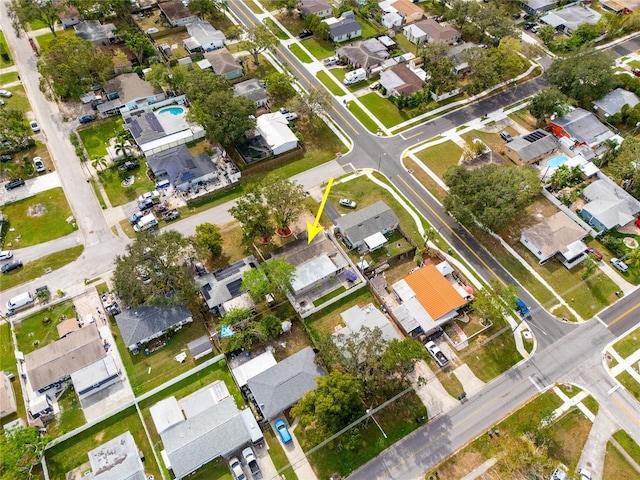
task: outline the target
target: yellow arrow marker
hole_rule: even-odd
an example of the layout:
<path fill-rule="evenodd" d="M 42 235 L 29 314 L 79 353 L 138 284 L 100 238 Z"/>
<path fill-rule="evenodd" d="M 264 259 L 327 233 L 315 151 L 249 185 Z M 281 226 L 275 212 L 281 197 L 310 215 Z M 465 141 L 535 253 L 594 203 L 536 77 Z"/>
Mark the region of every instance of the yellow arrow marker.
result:
<path fill-rule="evenodd" d="M 314 225 L 307 221 L 308 239 L 309 244 L 317 234 L 325 228 L 318 224 L 323 210 L 328 197 L 328 195 L 334 179 L 331 177 L 328 182 L 324 195 L 322 200 L 317 214 L 315 220 Z"/>

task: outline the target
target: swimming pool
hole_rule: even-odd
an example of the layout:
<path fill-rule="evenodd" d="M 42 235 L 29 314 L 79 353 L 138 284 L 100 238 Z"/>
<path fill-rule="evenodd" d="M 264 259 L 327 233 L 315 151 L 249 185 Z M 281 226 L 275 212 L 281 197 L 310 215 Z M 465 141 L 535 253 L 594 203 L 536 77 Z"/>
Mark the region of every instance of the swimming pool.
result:
<path fill-rule="evenodd" d="M 180 106 L 172 106 L 170 107 L 166 107 L 161 109 L 157 111 L 157 114 L 164 114 L 179 115 L 183 115 L 185 112 L 185 108 Z"/>
<path fill-rule="evenodd" d="M 550 168 L 556 168 L 568 161 L 568 157 L 562 155 L 550 159 L 546 161 L 546 166 Z"/>

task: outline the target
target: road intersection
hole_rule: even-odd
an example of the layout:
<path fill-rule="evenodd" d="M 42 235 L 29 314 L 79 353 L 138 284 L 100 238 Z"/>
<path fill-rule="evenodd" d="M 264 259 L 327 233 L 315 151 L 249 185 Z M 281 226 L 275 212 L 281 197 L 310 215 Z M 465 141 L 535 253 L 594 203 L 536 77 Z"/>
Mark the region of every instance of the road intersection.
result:
<path fill-rule="evenodd" d="M 430 420 L 426 425 L 388 449 L 353 474 L 352 478 L 414 478 L 433 466 L 545 388 L 559 381 L 574 382 L 592 393 L 606 413 L 619 425 L 623 425 L 635 440 L 640 444 L 640 407 L 630 394 L 622 389 L 612 390 L 617 384 L 604 369 L 602 351 L 616 337 L 636 325 L 639 317 L 640 295 L 637 290 L 599 314 L 597 318 L 579 325 L 564 324 L 551 315 L 520 287 L 519 294 L 527 304 L 534 307 L 531 323 L 539 345 L 535 355 L 489 383 L 478 393 L 446 414 Z M 401 159 L 407 149 L 456 127 L 520 101 L 540 90 L 546 83 L 544 77 L 539 77 L 389 137 L 374 136 L 354 118 L 339 98 L 332 98 L 331 118 L 352 141 L 351 152 L 336 160 L 344 170 L 379 169 L 389 181 L 427 220 L 485 281 L 495 278 L 506 284 L 517 284 L 516 280 L 484 249 L 467 230 L 455 221 L 402 164 Z M 40 90 L 35 58 L 27 40 L 16 38 L 5 10 L 8 2 L 4 0 L 0 8 L 0 26 L 13 50 L 16 64 L 56 165 L 58 174 L 79 226 L 85 248 L 83 255 L 75 262 L 48 275 L 46 281 L 66 291 L 86 278 L 97 277 L 112 269 L 114 256 L 123 252 L 128 240 L 113 234 L 87 180 L 87 173 L 77 159 L 69 140 L 75 124 L 65 121 L 56 104 L 47 100 Z M 304 89 L 318 84 L 288 48 L 280 46 L 275 54 L 279 61 L 290 66 Z M 240 2 L 232 1 L 229 7 L 243 23 L 254 24 L 257 20 L 251 11 Z M 632 38 L 611 48 L 616 55 L 623 56 L 640 48 L 640 38 Z M 171 227 L 188 234 L 205 215 L 211 221 L 211 212 L 174 223 Z M 3 292 L 0 297 L 3 302 L 16 292 L 43 282 L 39 279 L 25 286 Z M 215 216 L 223 219 L 227 205 Z M 316 184 L 327 179 L 316 176 L 312 179 Z"/>

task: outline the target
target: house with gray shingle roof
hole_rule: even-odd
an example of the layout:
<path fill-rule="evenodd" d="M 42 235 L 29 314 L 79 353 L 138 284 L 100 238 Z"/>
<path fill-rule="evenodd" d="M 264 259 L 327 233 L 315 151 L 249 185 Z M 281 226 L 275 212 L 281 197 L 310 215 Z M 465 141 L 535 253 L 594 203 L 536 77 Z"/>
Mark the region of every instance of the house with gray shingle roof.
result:
<path fill-rule="evenodd" d="M 538 128 L 537 130 L 515 138 L 510 142 L 505 145 L 505 152 L 507 156 L 517 163 L 532 164 L 538 161 L 558 147 L 557 141 L 552 134 Z"/>
<path fill-rule="evenodd" d="M 336 43 L 344 42 L 362 36 L 362 26 L 355 20 L 353 12 L 348 12 L 344 12 L 340 18 L 333 18 L 325 19 L 324 22 L 328 24 L 330 28 L 330 32 L 329 36 L 332 41 Z"/>
<path fill-rule="evenodd" d="M 302 18 L 312 14 L 316 15 L 320 18 L 324 18 L 329 17 L 332 13 L 332 6 L 324 0 L 301 0 L 298 9 Z"/>
<path fill-rule="evenodd" d="M 255 441 L 263 438 L 258 425 L 250 410 L 240 411 L 223 381 L 218 381 L 178 401 L 175 397 L 170 397 L 157 403 L 150 408 L 151 417 L 162 440 L 163 448 L 161 455 L 167 468 L 171 471 L 176 479 L 184 478 L 218 457 L 226 457 Z"/>
<path fill-rule="evenodd" d="M 576 147 L 583 145 L 596 149 L 606 140 L 614 136 L 614 132 L 600 122 L 598 118 L 592 113 L 581 108 L 576 108 L 563 116 L 550 121 L 548 128 L 557 138 L 567 137 Z"/>
<path fill-rule="evenodd" d="M 216 50 L 204 53 L 205 58 L 208 62 L 214 72 L 215 73 L 222 76 L 228 80 L 232 80 L 243 76 L 243 68 L 239 61 L 226 48 Z"/>
<path fill-rule="evenodd" d="M 147 305 L 140 305 L 124 310 L 115 317 L 122 338 L 125 344 L 130 351 L 135 352 L 152 340 L 160 337 L 168 330 L 177 328 L 193 321 L 191 313 L 187 307 L 183 305 L 155 306 Z"/>
<path fill-rule="evenodd" d="M 242 281 L 244 273 L 253 268 L 257 268 L 258 262 L 254 256 L 250 255 L 227 266 L 196 278 L 196 282 L 201 291 L 202 295 L 210 310 L 218 315 L 225 316 L 226 312 L 226 306 L 229 307 L 229 302 L 235 299 L 246 295 L 242 287 Z"/>
<path fill-rule="evenodd" d="M 580 214 L 589 224 L 602 231 L 624 226 L 635 220 L 637 214 L 640 213 L 640 202 L 610 179 L 602 174 L 599 179 L 589 185 L 583 190 L 582 194 L 584 198 L 588 203 L 582 207 Z"/>
<path fill-rule="evenodd" d="M 640 100 L 636 94 L 621 88 L 617 88 L 610 92 L 603 98 L 593 102 L 595 113 L 601 118 L 605 118 L 620 113 L 625 105 L 632 108 L 638 104 Z"/>
<path fill-rule="evenodd" d="M 372 331 L 376 328 L 380 330 L 382 338 L 386 341 L 397 340 L 401 340 L 400 335 L 388 318 L 380 310 L 371 303 L 363 307 L 356 305 L 341 313 L 340 314 L 345 326 L 332 334 L 332 340 L 334 344 L 340 348 L 346 339 L 352 335 L 356 335 L 361 333 L 365 327 Z"/>
<path fill-rule="evenodd" d="M 234 85 L 234 97 L 242 96 L 254 102 L 258 108 L 263 107 L 267 107 L 268 103 L 267 93 L 265 88 L 258 78 L 251 78 L 251 79 L 240 82 Z"/>
<path fill-rule="evenodd" d="M 345 58 L 350 65 L 360 68 L 370 69 L 378 66 L 390 56 L 385 45 L 377 39 L 368 39 L 361 41 L 357 41 L 339 48 L 336 51 L 337 56 Z"/>
<path fill-rule="evenodd" d="M 378 202 L 338 218 L 335 223 L 335 231 L 350 250 L 359 247 L 364 244 L 365 240 L 371 236 L 379 233 L 383 235 L 392 231 L 398 227 L 399 222 L 398 218 L 391 208 L 382 201 Z"/>
<path fill-rule="evenodd" d="M 253 396 L 265 419 L 272 419 L 283 411 L 291 407 L 301 399 L 306 392 L 317 389 L 316 379 L 326 373 L 315 362 L 315 354 L 310 346 L 305 348 L 248 380 L 247 384 Z"/>
<path fill-rule="evenodd" d="M 212 180 L 217 177 L 217 167 L 207 153 L 203 153 L 194 157 L 185 144 L 153 154 L 147 155 L 147 161 L 148 165 L 156 179 L 157 183 L 167 180 L 176 188 L 181 191 L 187 190 L 191 185 Z"/>
<path fill-rule="evenodd" d="M 534 15 L 550 10 L 558 3 L 557 0 L 529 0 L 523 4 L 523 9 L 529 14 Z"/>

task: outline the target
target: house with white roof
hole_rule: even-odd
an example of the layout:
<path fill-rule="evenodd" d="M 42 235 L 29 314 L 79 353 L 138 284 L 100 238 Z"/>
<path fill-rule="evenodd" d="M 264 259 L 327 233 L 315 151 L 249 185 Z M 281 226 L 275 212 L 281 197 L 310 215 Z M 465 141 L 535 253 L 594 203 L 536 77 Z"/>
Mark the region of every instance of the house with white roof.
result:
<path fill-rule="evenodd" d="M 401 340 L 402 338 L 394 326 L 384 314 L 371 303 L 363 307 L 356 305 L 340 313 L 340 315 L 345 326 L 336 331 L 332 335 L 332 340 L 335 345 L 339 347 L 351 335 L 360 333 L 365 327 L 372 331 L 376 328 L 380 330 L 382 338 L 387 341 L 396 340 Z"/>
<path fill-rule="evenodd" d="M 640 202 L 610 179 L 604 175 L 600 174 L 598 180 L 585 187 L 582 193 L 584 198 L 588 203 L 582 207 L 580 214 L 588 223 L 600 231 L 604 231 L 624 226 L 635 220 L 640 210 Z"/>
<path fill-rule="evenodd" d="M 126 432 L 104 443 L 98 447 L 88 452 L 90 471 L 83 474 L 82 478 L 88 480 L 147 480 L 140 452 L 130 431 Z"/>
<path fill-rule="evenodd" d="M 218 30 L 208 22 L 199 20 L 188 24 L 187 23 L 186 27 L 190 37 L 183 41 L 185 48 L 189 53 L 198 52 L 207 52 L 213 50 L 219 49 L 224 47 L 226 40 L 224 33 Z"/>
<path fill-rule="evenodd" d="M 557 30 L 566 34 L 570 35 L 579 27 L 584 24 L 597 24 L 602 16 L 600 13 L 590 8 L 579 2 L 577 2 L 565 6 L 561 9 L 552 11 L 540 18 L 540 21 L 553 27 Z"/>
<path fill-rule="evenodd" d="M 278 111 L 273 113 L 264 114 L 258 117 L 256 121 L 256 133 L 261 136 L 268 147 L 272 155 L 276 156 L 294 149 L 298 147 L 298 139 L 291 129 L 285 115 Z"/>
<path fill-rule="evenodd" d="M 636 94 L 627 90 L 621 88 L 617 88 L 610 92 L 602 98 L 593 102 L 594 109 L 597 115 L 601 118 L 605 118 L 621 112 L 624 106 L 632 108 L 638 104 L 640 100 Z"/>

